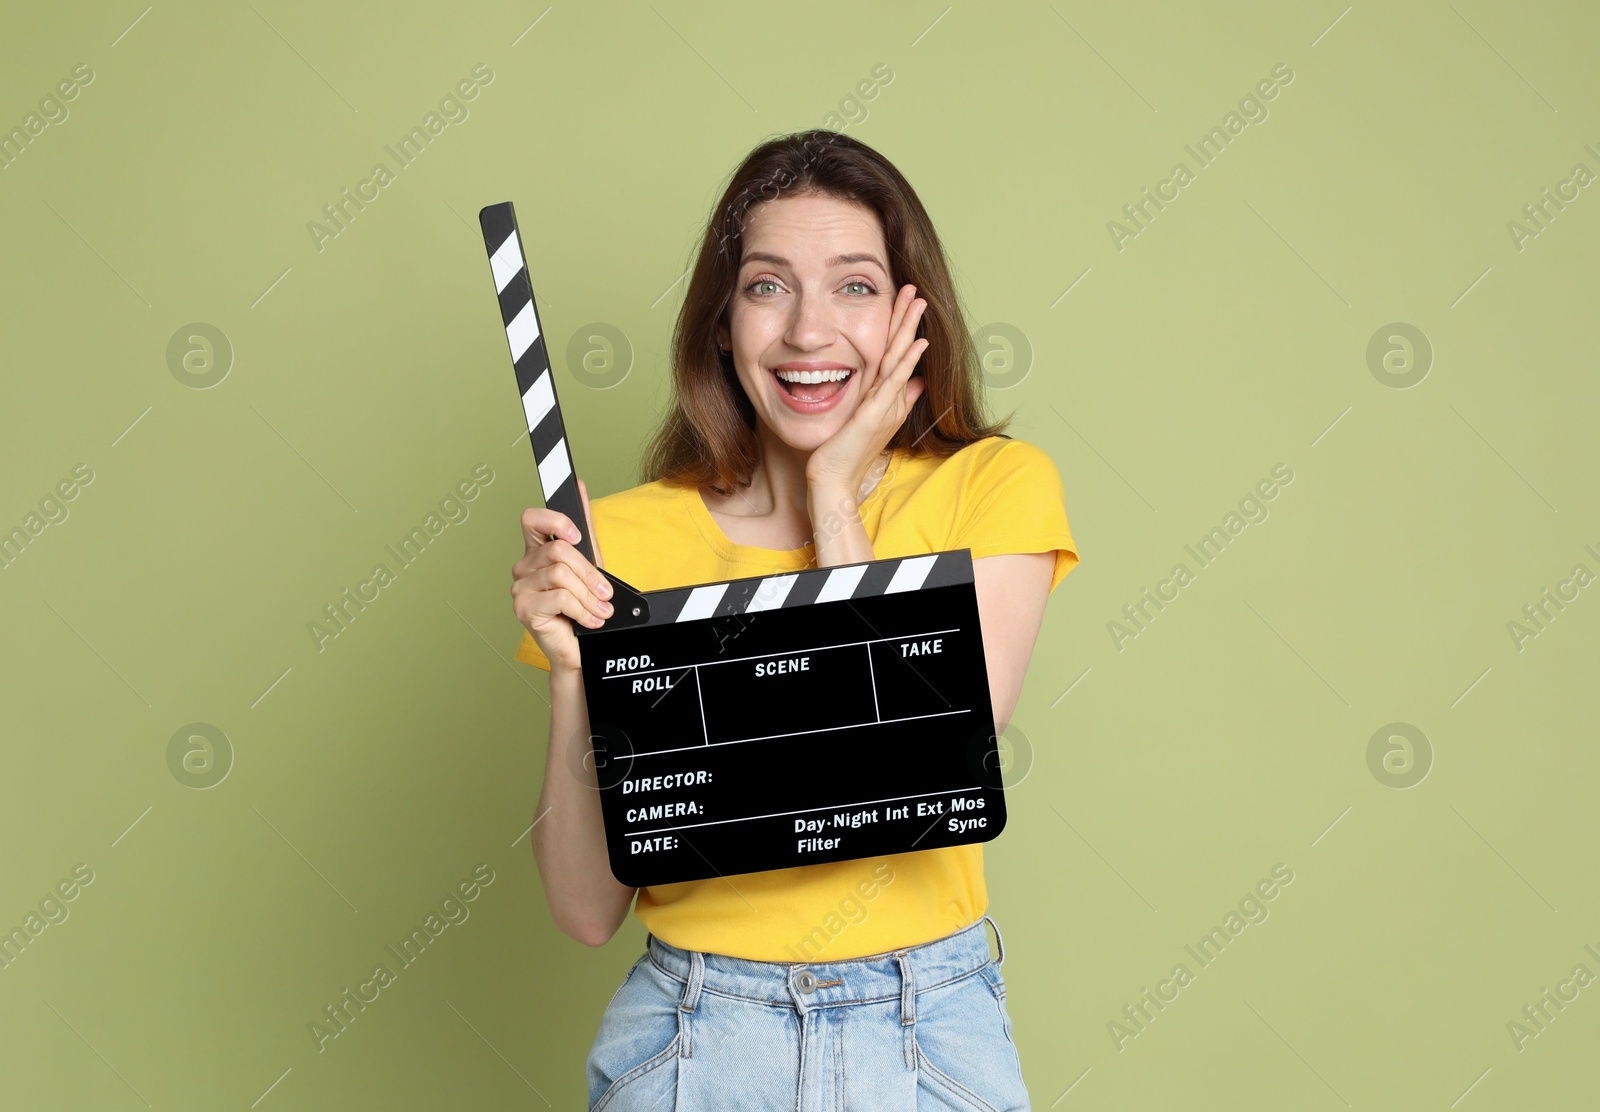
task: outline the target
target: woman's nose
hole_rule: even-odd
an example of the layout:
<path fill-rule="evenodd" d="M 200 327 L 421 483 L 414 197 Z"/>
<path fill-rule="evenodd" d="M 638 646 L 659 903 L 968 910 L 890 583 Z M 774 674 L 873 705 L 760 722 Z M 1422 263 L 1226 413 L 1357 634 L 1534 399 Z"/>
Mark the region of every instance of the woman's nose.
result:
<path fill-rule="evenodd" d="M 795 349 L 810 350 L 823 347 L 830 343 L 836 330 L 829 307 L 825 299 L 801 294 L 795 300 L 794 313 L 786 339 Z"/>

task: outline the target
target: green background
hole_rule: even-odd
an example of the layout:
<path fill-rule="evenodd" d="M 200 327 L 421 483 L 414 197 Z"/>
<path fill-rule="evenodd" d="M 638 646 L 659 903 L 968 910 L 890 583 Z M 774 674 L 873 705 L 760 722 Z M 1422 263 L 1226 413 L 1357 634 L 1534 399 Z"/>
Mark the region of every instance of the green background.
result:
<path fill-rule="evenodd" d="M 877 147 L 914 183 L 944 238 L 975 328 L 1025 338 L 1030 352 L 990 343 L 991 406 L 1058 463 L 1083 563 L 1054 594 L 1011 731 L 1010 825 L 985 853 L 1023 1069 L 1039 1108 L 1578 1109 L 1595 1103 L 1600 982 L 1519 1049 L 1506 1024 L 1600 949 L 1594 725 L 1600 586 L 1590 585 L 1520 646 L 1507 625 L 1600 550 L 1593 449 L 1598 188 L 1591 184 L 1520 248 L 1507 224 L 1582 165 L 1600 172 L 1599 14 L 1581 4 L 882 5 L 319 5 L 10 6 L 1 20 L 0 127 L 10 131 L 82 62 L 96 77 L 0 176 L 4 405 L 0 412 L 0 528 L 19 527 L 80 463 L 96 476 L 1 574 L 0 931 L 18 927 L 80 863 L 96 877 L 0 976 L 0 1106 L 35 1109 L 581 1108 L 582 1064 L 603 1007 L 645 939 L 637 919 L 597 950 L 553 929 L 525 838 L 544 771 L 546 676 L 511 660 L 520 632 L 507 596 L 521 510 L 539 497 L 475 213 L 485 203 L 516 202 L 580 471 L 598 496 L 635 484 L 639 449 L 666 398 L 666 346 L 695 242 L 728 172 L 764 136 L 828 124 Z M 495 874 L 469 911 L 320 1054 L 307 1027 L 482 864 Z M 410 568 L 321 652 L 307 627 L 481 464 L 496 476 Z M 1143 1033 L 1118 1045 L 1107 1027 L 1282 862 L 1295 879 Z M 481 63 L 494 76 L 426 151 L 320 251 L 307 227 Z M 199 791 L 168 768 L 168 740 L 193 722 L 216 727 L 233 747 L 226 779 Z M 1185 553 L 1280 463 L 1295 477 L 1210 568 Z M 1211 166 L 1186 152 L 1282 62 L 1295 76 Z M 569 339 L 599 321 L 627 336 L 630 371 L 606 390 L 564 359 Z M 1426 376 L 1405 389 L 1367 354 L 1398 322 L 1420 331 L 1433 349 Z M 1120 251 L 1107 226 L 1182 160 L 1196 178 Z M 230 372 L 208 389 L 167 358 L 200 322 L 228 338 Z M 1195 580 L 1120 648 L 1107 626 L 1182 561 Z M 1422 732 L 1432 751 L 1390 758 L 1426 777 L 1406 789 L 1367 754 L 1398 722 Z M 852 101 L 881 63 L 895 76 Z"/>

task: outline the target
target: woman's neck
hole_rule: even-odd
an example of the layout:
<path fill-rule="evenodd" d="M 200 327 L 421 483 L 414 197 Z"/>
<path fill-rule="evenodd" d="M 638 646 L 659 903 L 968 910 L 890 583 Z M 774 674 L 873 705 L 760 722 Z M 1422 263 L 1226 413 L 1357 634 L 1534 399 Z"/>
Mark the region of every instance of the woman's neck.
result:
<path fill-rule="evenodd" d="M 749 484 L 721 496 L 706 488 L 703 501 L 714 514 L 724 519 L 748 519 L 749 525 L 723 520 L 724 532 L 737 543 L 785 549 L 811 544 L 812 523 L 809 514 L 806 466 L 811 453 L 793 448 L 764 428 L 757 431 L 760 457 L 751 473 Z M 867 473 L 857 500 L 864 500 L 884 477 L 890 453 L 886 453 Z"/>
<path fill-rule="evenodd" d="M 807 488 L 806 467 L 811 452 L 794 448 L 763 426 L 757 430 L 759 457 L 748 487 L 742 491 L 747 506 L 753 513 L 777 518 L 807 520 Z"/>

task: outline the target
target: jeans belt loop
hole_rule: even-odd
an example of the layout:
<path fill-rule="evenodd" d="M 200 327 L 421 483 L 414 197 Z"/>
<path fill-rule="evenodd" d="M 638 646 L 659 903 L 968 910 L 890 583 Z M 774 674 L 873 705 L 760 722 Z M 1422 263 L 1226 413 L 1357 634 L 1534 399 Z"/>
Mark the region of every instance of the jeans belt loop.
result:
<path fill-rule="evenodd" d="M 915 989 L 914 976 L 909 955 L 903 952 L 894 955 L 902 973 L 901 1013 L 903 1026 L 909 1026 L 915 1023 L 915 1009 L 914 1005 Z"/>
<path fill-rule="evenodd" d="M 697 951 L 688 951 L 690 964 L 689 975 L 681 997 L 679 1007 L 682 1011 L 692 1013 L 697 1004 L 704 977 L 704 953 Z"/>
<path fill-rule="evenodd" d="M 688 951 L 690 964 L 688 980 L 685 985 L 678 1008 L 679 1028 L 679 1056 L 685 1058 L 692 1057 L 692 1048 L 690 1018 L 697 1004 L 704 977 L 704 953 L 697 951 Z"/>
<path fill-rule="evenodd" d="M 998 955 L 995 962 L 997 967 L 1003 966 L 1005 958 L 1003 939 L 998 926 L 994 919 L 990 915 L 986 914 L 982 917 L 987 920 L 994 932 L 998 951 Z"/>
<path fill-rule="evenodd" d="M 908 953 L 901 951 L 894 955 L 900 969 L 902 978 L 901 1009 L 901 1019 L 904 1036 L 904 1044 L 903 1048 L 906 1067 L 910 1069 L 916 1069 L 915 1014 L 915 983 L 911 959 Z"/>

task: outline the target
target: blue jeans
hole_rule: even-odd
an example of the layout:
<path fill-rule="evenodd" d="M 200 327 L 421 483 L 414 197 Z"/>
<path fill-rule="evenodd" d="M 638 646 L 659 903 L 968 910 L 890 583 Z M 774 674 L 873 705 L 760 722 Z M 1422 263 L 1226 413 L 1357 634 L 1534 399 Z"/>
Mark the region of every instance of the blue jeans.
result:
<path fill-rule="evenodd" d="M 590 1112 L 749 1110 L 800 1112 L 959 1110 L 963 1112 L 1028 1112 L 1030 1107 L 1005 1001 L 1003 940 L 993 919 L 986 915 L 974 924 L 940 940 L 872 957 L 810 964 L 761 962 L 675 948 L 650 934 L 645 954 L 633 965 L 603 1017 L 586 1066 Z M 991 961 L 983 926 L 994 926 L 1000 958 Z"/>

